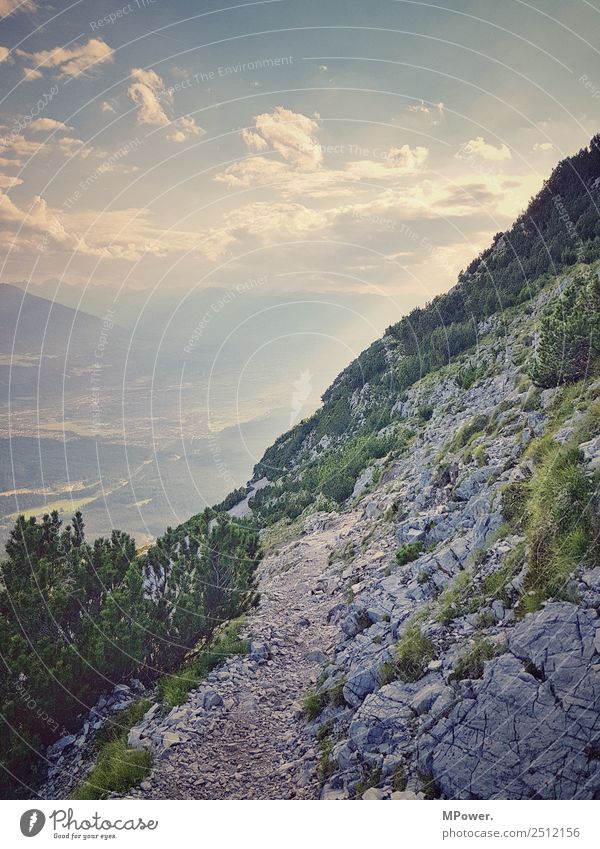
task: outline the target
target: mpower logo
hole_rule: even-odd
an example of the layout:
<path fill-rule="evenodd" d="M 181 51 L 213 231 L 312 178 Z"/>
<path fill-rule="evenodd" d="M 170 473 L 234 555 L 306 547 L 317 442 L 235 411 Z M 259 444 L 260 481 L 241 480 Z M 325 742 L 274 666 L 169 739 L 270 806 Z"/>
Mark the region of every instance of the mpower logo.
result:
<path fill-rule="evenodd" d="M 44 813 L 38 809 L 30 809 L 22 814 L 20 821 L 20 828 L 23 835 L 27 837 L 33 837 L 39 834 L 42 830 L 45 824 L 46 819 Z"/>

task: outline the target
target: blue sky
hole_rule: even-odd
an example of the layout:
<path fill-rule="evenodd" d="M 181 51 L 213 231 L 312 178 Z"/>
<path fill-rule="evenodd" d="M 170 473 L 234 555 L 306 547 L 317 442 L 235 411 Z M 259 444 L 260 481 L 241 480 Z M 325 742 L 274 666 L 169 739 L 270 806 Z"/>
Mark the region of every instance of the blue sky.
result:
<path fill-rule="evenodd" d="M 2 76 L 0 155 L 0 238 L 3 250 L 2 280 L 39 284 L 52 278 L 64 286 L 186 290 L 191 287 L 234 286 L 266 274 L 265 292 L 373 292 L 390 299 L 390 319 L 452 285 L 459 270 L 521 211 L 557 161 L 584 145 L 600 127 L 599 9 L 586 0 L 439 2 L 312 0 L 232 4 L 175 0 L 57 4 L 0 0 L 0 69 Z"/>

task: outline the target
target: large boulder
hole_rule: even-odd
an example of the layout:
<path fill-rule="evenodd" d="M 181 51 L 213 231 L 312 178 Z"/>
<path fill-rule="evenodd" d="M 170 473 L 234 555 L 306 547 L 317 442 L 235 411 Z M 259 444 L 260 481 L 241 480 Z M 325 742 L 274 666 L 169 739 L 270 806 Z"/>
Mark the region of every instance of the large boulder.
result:
<path fill-rule="evenodd" d="M 465 689 L 466 697 L 422 735 L 418 742 L 419 768 L 431 775 L 445 797 L 459 799 L 524 798 L 566 799 L 591 799 L 600 796 L 600 658 L 595 648 L 598 620 L 596 615 L 567 603 L 554 603 L 518 623 L 509 639 L 509 652 L 485 664 L 483 680 L 471 682 Z"/>

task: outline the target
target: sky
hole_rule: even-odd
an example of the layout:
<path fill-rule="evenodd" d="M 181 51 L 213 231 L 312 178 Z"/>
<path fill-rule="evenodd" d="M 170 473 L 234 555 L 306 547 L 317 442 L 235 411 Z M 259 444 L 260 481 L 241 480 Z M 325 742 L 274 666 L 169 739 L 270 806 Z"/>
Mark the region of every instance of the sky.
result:
<path fill-rule="evenodd" d="M 600 128 L 600 3 L 583 0 L 457 0 L 432 3 L 409 0 L 263 0 L 247 3 L 180 0 L 84 1 L 55 4 L 29 0 L 0 0 L 0 71 L 2 78 L 0 117 L 0 206 L 1 280 L 73 293 L 103 287 L 115 293 L 134 290 L 182 294 L 218 286 L 242 292 L 256 288 L 265 293 L 372 294 L 385 298 L 390 321 L 454 284 L 458 272 L 522 211 L 557 161 L 583 147 Z"/>

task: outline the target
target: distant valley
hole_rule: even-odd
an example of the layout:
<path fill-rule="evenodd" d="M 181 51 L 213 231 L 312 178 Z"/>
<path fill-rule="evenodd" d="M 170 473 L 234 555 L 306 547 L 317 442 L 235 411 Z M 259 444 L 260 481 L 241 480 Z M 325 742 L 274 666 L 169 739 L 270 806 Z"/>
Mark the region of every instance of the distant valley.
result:
<path fill-rule="evenodd" d="M 36 295 L 17 286 L 0 285 L 0 415 L 2 423 L 0 482 L 0 537 L 4 540 L 18 513 L 38 515 L 55 508 L 68 520 L 73 510 L 84 507 L 89 534 L 106 535 L 116 526 L 132 534 L 140 546 L 205 506 L 218 502 L 228 492 L 246 481 L 266 446 L 281 432 L 316 409 L 322 391 L 352 354 L 361 350 L 384 327 L 384 306 L 376 296 L 308 296 L 227 298 L 227 290 L 208 289 L 182 301 L 164 296 L 144 309 L 142 292 L 121 310 L 106 293 L 91 299 L 97 315 Z M 312 300 L 323 300 L 316 320 Z M 274 320 L 281 332 L 271 332 Z"/>

